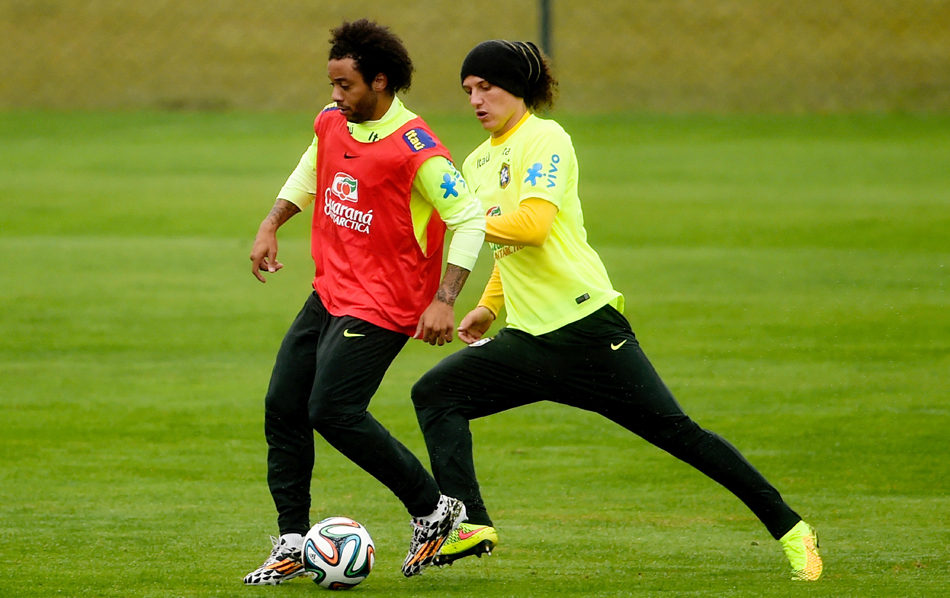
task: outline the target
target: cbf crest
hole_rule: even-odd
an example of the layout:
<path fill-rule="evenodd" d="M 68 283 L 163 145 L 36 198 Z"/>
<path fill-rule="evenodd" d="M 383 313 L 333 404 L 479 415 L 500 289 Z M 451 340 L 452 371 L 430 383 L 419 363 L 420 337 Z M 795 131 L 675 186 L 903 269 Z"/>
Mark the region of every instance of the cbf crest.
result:
<path fill-rule="evenodd" d="M 501 189 L 505 189 L 509 184 L 511 179 L 510 170 L 510 166 L 507 162 L 502 164 L 499 174 L 499 184 Z"/>

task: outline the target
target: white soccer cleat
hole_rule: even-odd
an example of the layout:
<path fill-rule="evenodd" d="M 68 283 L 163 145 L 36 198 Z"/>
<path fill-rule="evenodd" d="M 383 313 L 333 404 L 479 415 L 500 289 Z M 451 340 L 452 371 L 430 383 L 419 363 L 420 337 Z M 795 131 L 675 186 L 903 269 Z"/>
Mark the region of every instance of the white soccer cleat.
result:
<path fill-rule="evenodd" d="M 464 504 L 459 500 L 442 495 L 434 512 L 426 517 L 412 517 L 413 534 L 408 554 L 402 568 L 403 574 L 407 577 L 420 574 L 425 568 L 431 564 L 445 542 L 447 537 L 466 519 L 466 512 Z"/>
<path fill-rule="evenodd" d="M 298 534 L 287 534 L 277 538 L 271 536 L 273 548 L 269 556 L 262 565 L 247 575 L 244 579 L 244 585 L 276 585 L 304 574 L 304 568 L 302 554 L 303 537 Z"/>

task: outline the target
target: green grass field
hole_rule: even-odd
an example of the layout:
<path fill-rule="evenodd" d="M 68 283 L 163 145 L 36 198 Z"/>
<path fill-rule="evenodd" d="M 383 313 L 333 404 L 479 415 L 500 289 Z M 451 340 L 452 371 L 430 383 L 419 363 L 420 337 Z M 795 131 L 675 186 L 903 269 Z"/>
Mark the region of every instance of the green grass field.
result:
<path fill-rule="evenodd" d="M 408 517 L 391 493 L 319 441 L 312 518 L 343 514 L 364 522 L 378 543 L 377 569 L 354 593 L 366 596 L 586 596 L 880 596 L 946 596 L 950 591 L 950 118 L 903 116 L 771 117 L 630 117 L 562 117 L 578 148 L 589 235 L 627 301 L 627 314 L 657 368 L 693 418 L 734 442 L 820 532 L 827 571 L 818 584 L 792 584 L 780 548 L 739 501 L 701 475 L 601 418 L 552 404 L 532 406 L 474 423 L 482 486 L 503 540 L 494 556 L 406 580 L 398 573 L 409 535 Z M 0 241 L 7 272 L 0 291 L 0 597 L 175 597 L 315 596 L 324 591 L 303 579 L 275 588 L 243 588 L 241 578 L 264 558 L 276 523 L 265 480 L 262 398 L 279 340 L 307 295 L 311 266 L 305 216 L 285 226 L 280 253 L 286 268 L 263 286 L 250 275 L 247 257 L 256 227 L 310 139 L 311 114 L 89 113 L 0 113 Z M 410 385 L 448 350 L 411 343 L 392 368 L 372 406 L 374 414 L 421 457 L 425 453 L 407 395 Z M 483 136 L 473 119 L 430 118 L 459 161 Z M 479 292 L 490 266 L 486 252 L 460 302 L 459 317 Z"/>

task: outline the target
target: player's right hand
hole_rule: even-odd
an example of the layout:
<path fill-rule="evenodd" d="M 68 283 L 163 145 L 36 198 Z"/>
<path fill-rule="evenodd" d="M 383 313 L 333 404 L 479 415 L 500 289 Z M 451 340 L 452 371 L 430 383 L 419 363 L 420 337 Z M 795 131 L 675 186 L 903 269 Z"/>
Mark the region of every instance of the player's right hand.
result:
<path fill-rule="evenodd" d="M 277 261 L 276 257 L 278 248 L 276 233 L 268 231 L 262 230 L 258 232 L 250 257 L 252 264 L 251 272 L 261 283 L 266 283 L 266 280 L 260 271 L 272 273 L 276 272 L 282 268 L 283 264 Z"/>

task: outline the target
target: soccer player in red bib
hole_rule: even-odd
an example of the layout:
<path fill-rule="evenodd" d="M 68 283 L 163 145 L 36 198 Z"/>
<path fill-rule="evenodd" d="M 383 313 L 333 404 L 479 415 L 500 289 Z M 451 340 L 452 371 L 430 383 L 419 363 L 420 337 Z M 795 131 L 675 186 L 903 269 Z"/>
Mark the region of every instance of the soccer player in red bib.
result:
<path fill-rule="evenodd" d="M 463 61 L 460 80 L 478 119 L 491 136 L 464 161 L 463 174 L 488 213 L 486 238 L 493 251 L 496 267 L 477 307 L 462 318 L 458 336 L 470 346 L 445 358 L 413 387 L 413 398 L 440 489 L 466 503 L 469 519 L 450 535 L 435 563 L 439 564 L 490 551 L 499 540 L 480 494 L 474 468 L 469 420 L 546 399 L 598 413 L 691 465 L 729 490 L 746 504 L 784 548 L 795 580 L 817 580 L 823 567 L 814 531 L 784 501 L 777 490 L 727 441 L 693 422 L 684 412 L 644 354 L 623 313 L 623 296 L 613 288 L 601 259 L 588 243 L 578 191 L 578 164 L 570 137 L 555 121 L 538 118 L 533 112 L 552 104 L 556 84 L 545 58 L 532 43 L 493 40 L 477 45 Z M 483 337 L 504 305 L 508 324 L 493 338 Z"/>
<path fill-rule="evenodd" d="M 268 484 L 277 510 L 279 535 L 267 560 L 243 579 L 247 585 L 273 585 L 303 574 L 301 544 L 309 528 L 310 488 L 314 459 L 314 429 L 334 447 L 390 489 L 403 502 L 412 517 L 413 534 L 402 572 L 408 577 L 428 566 L 451 531 L 466 517 L 463 502 L 441 494 L 437 484 L 418 459 L 369 414 L 367 407 L 390 364 L 410 337 L 440 346 L 452 340 L 455 300 L 473 266 L 484 237 L 485 217 L 450 158 L 449 153 L 421 118 L 409 111 L 395 94 L 409 88 L 413 66 L 403 44 L 389 29 L 365 20 L 344 23 L 333 31 L 328 67 L 333 103 L 316 116 L 313 142 L 282 189 L 273 208 L 260 227 L 251 253 L 252 273 L 261 281 L 283 267 L 277 260 L 277 228 L 312 203 L 312 256 L 315 264 L 314 289 L 281 343 L 265 400 L 265 434 L 268 445 Z M 454 231 L 442 275 L 443 240 L 447 228 Z"/>

